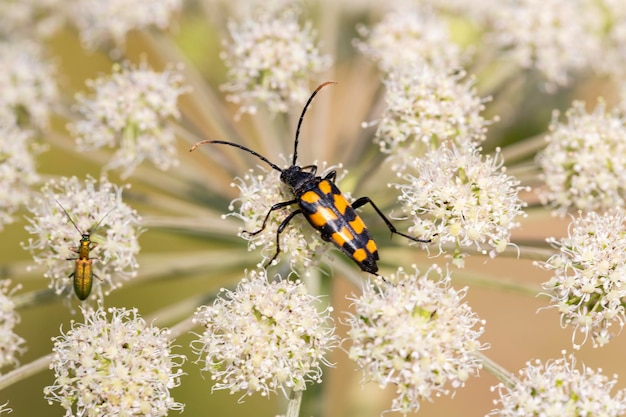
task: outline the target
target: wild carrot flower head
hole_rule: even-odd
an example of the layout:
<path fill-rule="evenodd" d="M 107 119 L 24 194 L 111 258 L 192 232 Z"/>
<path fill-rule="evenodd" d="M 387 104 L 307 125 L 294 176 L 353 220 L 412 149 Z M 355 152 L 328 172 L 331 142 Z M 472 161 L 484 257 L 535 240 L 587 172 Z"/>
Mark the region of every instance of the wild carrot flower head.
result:
<path fill-rule="evenodd" d="M 70 248 L 77 248 L 81 239 L 81 233 L 92 233 L 91 240 L 99 245 L 90 254 L 93 259 L 95 278 L 93 282 L 96 298 L 101 299 L 104 293 L 121 286 L 121 279 L 134 276 L 139 265 L 135 258 L 139 250 L 138 240 L 140 219 L 136 212 L 124 203 L 121 196 L 123 188 L 113 184 L 104 178 L 98 181 L 92 178 L 81 181 L 74 177 L 50 181 L 44 185 L 39 196 L 27 207 L 31 214 L 26 230 L 33 235 L 22 247 L 30 251 L 36 264 L 44 269 L 44 276 L 51 280 L 50 285 L 58 294 L 65 293 L 73 297 L 70 290 L 72 283 L 69 276 L 77 266 L 67 258 L 76 258 L 77 254 Z M 64 208 L 80 231 L 79 233 L 65 213 Z M 97 230 L 92 229 L 97 225 Z"/>
<path fill-rule="evenodd" d="M 183 84 L 182 75 L 172 65 L 161 72 L 152 71 L 144 62 L 137 67 L 129 63 L 113 66 L 113 74 L 88 81 L 87 85 L 92 90 L 91 94 L 78 94 L 76 109 L 81 116 L 77 121 L 70 124 L 68 128 L 75 137 L 80 150 L 91 150 L 106 147 L 115 148 L 115 152 L 105 169 L 120 169 L 124 178 L 128 177 L 143 160 L 147 159 L 163 171 L 178 164 L 173 127 L 169 125 L 170 120 L 179 118 L 177 103 L 178 96 L 189 90 Z"/>
<path fill-rule="evenodd" d="M 72 322 L 71 329 L 66 333 L 54 338 L 54 355 L 51 366 L 56 378 L 53 385 L 44 388 L 44 393 L 50 404 L 57 401 L 66 410 L 65 417 L 77 415 L 89 417 L 136 415 L 155 417 L 168 415 L 169 410 L 182 410 L 183 406 L 171 397 L 170 390 L 180 384 L 181 364 L 185 357 L 171 353 L 171 344 L 168 338 L 168 330 L 160 329 L 146 323 L 138 314 L 136 309 L 100 309 L 83 311 L 84 323 Z"/>
<path fill-rule="evenodd" d="M 616 417 L 623 416 L 626 411 L 626 391 L 620 390 L 611 395 L 611 393 L 617 382 L 616 376 L 610 378 L 602 373 L 601 369 L 595 370 L 584 365 L 578 370 L 573 355 L 566 356 L 563 351 L 563 357 L 555 360 L 527 362 L 526 367 L 519 372 L 519 378 L 513 387 L 507 387 L 503 383 L 493 388 L 499 395 L 499 399 L 493 402 L 499 407 L 488 415 L 493 416 L 506 417 L 529 416 L 597 416 Z"/>
<path fill-rule="evenodd" d="M 443 276 L 440 270 L 435 271 L 441 279 L 437 281 L 429 278 L 429 272 L 423 275 L 406 273 L 400 268 L 396 275 L 389 277 L 391 284 L 380 287 L 369 284 L 365 285 L 362 295 L 352 299 L 355 311 L 350 315 L 347 323 L 350 327 L 347 340 L 351 343 L 348 352 L 349 356 L 362 369 L 365 381 L 373 381 L 384 387 L 391 385 L 395 386 L 397 396 L 392 400 L 391 411 L 406 413 L 417 412 L 422 400 L 430 400 L 435 395 L 447 394 L 464 385 L 466 380 L 478 371 L 480 366 L 472 354 L 486 347 L 478 341 L 484 329 L 476 325 L 484 325 L 463 301 L 467 289 L 457 291 L 451 287 L 449 274 Z"/>
<path fill-rule="evenodd" d="M 415 160 L 412 172 L 399 176 L 404 182 L 391 184 L 402 192 L 398 199 L 413 223 L 409 230 L 416 236 L 437 236 L 441 251 L 443 243 L 452 243 L 455 247 L 454 259 L 458 266 L 462 265 L 463 252 L 461 248 L 473 248 L 482 251 L 492 257 L 505 250 L 511 239 L 511 230 L 519 226 L 518 217 L 524 217 L 523 208 L 525 204 L 517 194 L 525 188 L 520 186 L 519 181 L 506 174 L 499 153 L 494 156 L 481 156 L 476 148 L 460 149 L 455 146 L 450 148 L 443 146 Z"/>
<path fill-rule="evenodd" d="M 617 207 L 626 207 L 626 170 L 622 169 L 626 164 L 626 126 L 623 115 L 607 112 L 604 104 L 601 100 L 592 113 L 588 113 L 583 102 L 578 101 L 566 112 L 567 122 L 558 122 L 558 112 L 554 115 L 547 138 L 548 144 L 538 157 L 538 161 L 543 171 L 545 186 L 541 193 L 542 203 L 552 205 L 557 213 L 563 215 L 571 210 L 602 211 Z"/>
<path fill-rule="evenodd" d="M 554 274 L 543 286 L 552 300 L 552 306 L 561 312 L 561 322 L 563 326 L 570 326 L 574 328 L 572 339 L 575 349 L 590 339 L 595 347 L 604 346 L 615 334 L 615 325 L 619 333 L 626 321 L 626 312 L 623 304 L 626 299 L 626 216 L 622 211 L 613 211 L 603 214 L 592 212 L 581 214 L 573 219 L 569 227 L 568 236 L 559 240 L 552 238 L 547 239 L 559 252 L 540 265 Z"/>
<path fill-rule="evenodd" d="M 320 311 L 317 305 L 320 301 L 318 297 L 310 295 L 301 281 L 282 280 L 269 282 L 265 270 L 249 272 L 234 291 L 223 290 L 212 306 L 203 306 L 196 311 L 195 321 L 205 327 L 205 331 L 193 345 L 204 364 L 204 370 L 210 372 L 215 383 L 213 389 L 227 389 L 232 393 L 240 392 L 244 396 L 259 392 L 263 397 L 279 390 L 283 392 L 306 390 L 306 383 L 321 383 L 321 365 L 330 365 L 324 357 L 337 343 L 330 317 L 331 308 Z"/>
<path fill-rule="evenodd" d="M 243 113 L 256 113 L 258 104 L 263 103 L 271 113 L 286 113 L 294 103 L 299 105 L 305 101 L 310 93 L 309 81 L 328 68 L 331 62 L 330 57 L 321 54 L 315 41 L 316 34 L 310 22 L 300 25 L 295 8 L 288 7 L 281 12 L 272 13 L 261 11 L 258 15 L 245 18 L 241 21 L 230 21 L 228 27 L 232 39 L 224 43 L 224 48 L 221 55 L 228 69 L 228 82 L 221 87 L 228 93 L 227 100 L 239 105 L 238 117 Z"/>
<path fill-rule="evenodd" d="M 17 356 L 21 354 L 25 351 L 24 344 L 27 342 L 21 337 L 15 333 L 15 327 L 20 321 L 20 317 L 16 309 L 15 304 L 12 299 L 13 294 L 21 287 L 19 285 L 10 289 L 11 281 L 7 279 L 0 281 L 0 369 L 10 365 L 18 366 L 19 362 Z"/>

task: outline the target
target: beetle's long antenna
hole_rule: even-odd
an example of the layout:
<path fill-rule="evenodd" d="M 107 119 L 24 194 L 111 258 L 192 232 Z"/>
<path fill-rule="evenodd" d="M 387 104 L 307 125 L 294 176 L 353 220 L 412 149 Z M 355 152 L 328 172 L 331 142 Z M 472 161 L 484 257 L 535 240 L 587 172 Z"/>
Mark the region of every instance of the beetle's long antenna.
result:
<path fill-rule="evenodd" d="M 319 85 L 313 92 L 307 101 L 303 109 L 299 120 L 297 126 L 294 143 L 294 151 L 293 156 L 292 165 L 296 165 L 297 155 L 297 150 L 299 138 L 300 129 L 303 121 L 304 116 L 309 106 L 313 99 L 320 90 L 324 87 L 330 84 L 338 84 L 334 81 L 328 81 Z"/>
<path fill-rule="evenodd" d="M 232 142 L 217 140 L 204 140 L 196 143 L 190 150 L 190 152 L 205 144 L 222 144 L 231 146 L 245 151 L 257 157 L 266 163 L 272 168 L 280 172 L 284 171 L 275 164 L 270 161 L 266 158 L 258 153 L 246 147 Z"/>
<path fill-rule="evenodd" d="M 102 221 L 117 207 L 114 206 L 102 217 L 94 227 L 87 231 L 91 234 L 94 233 Z"/>
<path fill-rule="evenodd" d="M 116 207 L 111 208 L 98 222 L 93 228 L 89 230 L 85 233 L 82 232 L 78 227 L 64 207 L 62 206 L 58 200 L 55 200 L 57 203 L 62 209 L 70 221 L 81 235 L 94 233 L 100 224 Z"/>
<path fill-rule="evenodd" d="M 82 235 L 83 233 L 78 227 L 64 207 L 61 204 L 58 200 L 55 200 L 57 203 L 61 208 L 66 215 L 70 221 L 74 226 L 79 233 L 80 234 Z"/>

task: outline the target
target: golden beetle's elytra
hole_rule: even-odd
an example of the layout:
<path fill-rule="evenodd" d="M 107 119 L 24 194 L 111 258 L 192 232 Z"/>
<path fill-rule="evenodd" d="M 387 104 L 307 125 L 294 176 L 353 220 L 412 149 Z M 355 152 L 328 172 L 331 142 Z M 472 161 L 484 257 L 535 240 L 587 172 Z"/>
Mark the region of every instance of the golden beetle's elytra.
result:
<path fill-rule="evenodd" d="M 93 271 L 93 260 L 98 258 L 90 257 L 90 252 L 99 245 L 91 240 L 91 234 L 94 233 L 102 221 L 113 209 L 109 210 L 90 231 L 83 233 L 78 227 L 64 207 L 57 201 L 57 202 L 70 221 L 81 235 L 81 239 L 78 248 L 74 247 L 68 248 L 73 252 L 77 253 L 79 257 L 65 259 L 75 261 L 75 269 L 69 276 L 73 281 L 74 292 L 79 300 L 83 301 L 88 298 L 91 292 L 93 284 L 93 277 L 96 276 Z"/>

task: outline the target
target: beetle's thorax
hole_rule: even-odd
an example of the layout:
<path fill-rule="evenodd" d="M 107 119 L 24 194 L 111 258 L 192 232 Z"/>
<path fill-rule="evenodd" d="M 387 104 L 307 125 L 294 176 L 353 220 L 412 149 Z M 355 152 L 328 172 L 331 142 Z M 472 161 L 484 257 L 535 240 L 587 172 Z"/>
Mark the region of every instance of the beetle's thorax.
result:
<path fill-rule="evenodd" d="M 301 170 L 303 168 L 297 165 L 293 165 L 281 172 L 280 180 L 291 188 L 294 195 L 299 196 L 309 189 L 314 187 L 321 179 L 320 177 L 316 177 L 314 173 Z"/>

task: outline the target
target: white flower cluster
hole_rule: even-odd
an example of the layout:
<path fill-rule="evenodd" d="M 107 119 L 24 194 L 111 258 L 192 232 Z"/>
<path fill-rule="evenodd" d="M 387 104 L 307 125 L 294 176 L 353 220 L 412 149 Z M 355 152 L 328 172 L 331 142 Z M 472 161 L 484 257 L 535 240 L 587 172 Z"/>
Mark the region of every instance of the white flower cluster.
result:
<path fill-rule="evenodd" d="M 590 338 L 594 346 L 602 346 L 609 342 L 615 332 L 612 328 L 615 324 L 621 330 L 626 320 L 626 312 L 624 306 L 626 294 L 626 215 L 620 211 L 601 214 L 591 212 L 575 217 L 569 227 L 568 236 L 559 240 L 552 238 L 547 240 L 560 252 L 539 265 L 554 273 L 553 277 L 542 286 L 552 298 L 553 305 L 561 314 L 562 325 L 574 327 L 573 342 L 576 349 Z M 582 341 L 577 337 L 577 333 L 582 333 Z"/>
<path fill-rule="evenodd" d="M 563 357 L 555 360 L 527 362 L 526 367 L 519 372 L 520 378 L 512 388 L 501 384 L 495 387 L 499 394 L 500 398 L 494 402 L 499 408 L 491 412 L 489 416 L 508 417 L 537 416 L 553 417 L 574 416 L 585 416 L 622 417 L 626 412 L 626 390 L 620 390 L 611 396 L 611 391 L 617 383 L 616 378 L 611 379 L 602 373 L 601 369 L 595 370 L 582 365 L 582 369 L 577 369 L 575 360 L 572 355 L 566 357 L 563 351 Z"/>
<path fill-rule="evenodd" d="M 42 46 L 34 41 L 23 39 L 18 40 L 14 39 L 9 42 L 5 41 L 0 41 L 0 98 L 0 113 L 9 112 L 13 114 L 17 125 L 21 127 L 33 127 L 39 129 L 44 129 L 48 127 L 52 106 L 59 96 L 56 80 L 56 66 L 46 60 Z"/>
<path fill-rule="evenodd" d="M 194 321 L 205 327 L 205 331 L 193 345 L 205 365 L 204 370 L 209 371 L 216 382 L 213 389 L 228 389 L 230 393 L 243 392 L 242 397 L 258 392 L 265 396 L 280 389 L 284 394 L 290 390 L 303 391 L 308 383 L 321 383 L 322 365 L 330 366 L 324 356 L 338 344 L 330 318 L 330 308 L 318 312 L 319 298 L 309 294 L 301 281 L 282 280 L 269 282 L 265 271 L 251 271 L 238 285 L 235 291 L 223 290 L 212 306 L 203 306 L 197 310 Z"/>
<path fill-rule="evenodd" d="M 454 261 L 461 267 L 463 255 L 460 249 L 473 247 L 486 253 L 493 257 L 506 249 L 510 242 L 511 230 L 519 226 L 517 218 L 526 216 L 522 209 L 526 205 L 517 194 L 526 188 L 519 186 L 519 181 L 505 173 L 498 153 L 494 156 L 481 156 L 477 148 L 461 149 L 454 146 L 450 148 L 443 146 L 414 161 L 415 176 L 408 174 L 401 176 L 406 182 L 392 185 L 403 193 L 398 198 L 414 225 L 409 229 L 415 236 L 436 236 L 440 246 L 445 243 L 452 243 L 455 248 Z"/>
<path fill-rule="evenodd" d="M 161 29 L 165 29 L 168 25 L 171 15 L 180 9 L 182 4 L 182 0 L 134 0 L 131 6 L 126 0 L 109 0 L 105 1 L 93 0 L 77 0 L 68 9 L 70 19 L 78 28 L 83 46 L 88 49 L 94 49 L 106 43 L 112 42 L 117 46 L 123 46 L 128 32 L 148 27 L 154 25 Z"/>
<path fill-rule="evenodd" d="M 138 314 L 136 309 L 108 309 L 110 320 L 105 309 L 83 311 L 85 323 L 73 322 L 70 331 L 54 339 L 54 355 L 51 366 L 56 378 L 54 384 L 45 388 L 44 393 L 50 403 L 57 401 L 66 410 L 65 417 L 79 416 L 90 417 L 115 416 L 134 416 L 157 417 L 167 416 L 169 410 L 183 410 L 183 404 L 174 401 L 169 391 L 180 384 L 182 356 L 172 354 L 167 330 L 148 325 Z"/>
<path fill-rule="evenodd" d="M 221 87 L 229 94 L 226 99 L 240 106 L 237 117 L 244 113 L 256 113 L 259 103 L 265 104 L 271 113 L 287 113 L 294 103 L 303 103 L 309 95 L 309 80 L 327 69 L 331 62 L 330 57 L 321 54 L 315 43 L 315 33 L 310 22 L 301 27 L 298 21 L 298 16 L 291 7 L 280 13 L 260 12 L 257 16 L 247 18 L 240 22 L 231 21 L 228 25 L 232 40 L 224 43 L 224 49 L 221 55 L 228 68 L 228 82 Z"/>
<path fill-rule="evenodd" d="M 17 366 L 19 363 L 17 356 L 21 354 L 25 351 L 25 340 L 15 333 L 15 327 L 20 321 L 20 316 L 16 310 L 15 305 L 12 299 L 13 294 L 21 287 L 16 285 L 13 289 L 9 289 L 11 282 L 10 280 L 0 280 L 0 369 L 9 365 Z"/>
<path fill-rule="evenodd" d="M 626 207 L 626 172 L 623 168 L 626 164 L 626 124 L 623 116 L 606 112 L 604 103 L 600 102 L 592 113 L 587 113 L 583 102 L 577 101 L 567 112 L 567 123 L 559 123 L 557 113 L 553 118 L 547 138 L 548 144 L 538 157 L 538 162 L 541 166 L 546 187 L 540 196 L 543 202 L 552 205 L 561 216 L 571 210 L 598 211 Z"/>
<path fill-rule="evenodd" d="M 422 156 L 425 151 L 436 148 L 450 141 L 462 148 L 476 145 L 484 140 L 488 122 L 480 114 L 484 109 L 484 100 L 478 97 L 471 79 L 463 81 L 466 75 L 462 72 L 453 74 L 430 66 L 421 65 L 401 67 L 386 77 L 385 111 L 378 123 L 375 139 L 382 151 L 391 154 L 392 169 L 398 172 L 404 171 L 412 158 Z"/>
<path fill-rule="evenodd" d="M 177 104 L 178 97 L 189 90 L 183 84 L 183 77 L 177 69 L 169 67 L 162 72 L 153 71 L 144 63 L 136 67 L 129 63 L 123 65 L 115 65 L 111 75 L 88 81 L 92 94 L 78 94 L 76 109 L 82 117 L 67 127 L 75 137 L 80 150 L 90 150 L 106 147 L 115 147 L 116 151 L 105 168 L 110 169 L 121 169 L 123 178 L 128 177 L 143 160 L 148 159 L 163 171 L 179 164 L 176 155 L 174 129 L 168 123 L 170 119 L 177 119 L 179 115 Z"/>
<path fill-rule="evenodd" d="M 448 29 L 444 21 L 427 8 L 410 8 L 406 10 L 400 10 L 387 13 L 382 20 L 371 28 L 364 26 L 358 26 L 357 30 L 364 40 L 355 40 L 355 46 L 365 55 L 376 61 L 381 70 L 387 73 L 405 67 L 414 67 L 426 65 L 447 71 L 459 68 L 462 62 L 460 48 L 451 41 Z"/>
<path fill-rule="evenodd" d="M 134 277 L 138 268 L 136 257 L 139 251 L 138 237 L 140 233 L 140 218 L 137 213 L 122 201 L 122 189 L 103 178 L 99 182 L 92 178 L 81 181 L 75 177 L 49 181 L 44 185 L 39 196 L 27 207 L 31 214 L 26 230 L 33 235 L 23 247 L 31 252 L 36 264 L 45 268 L 44 276 L 51 279 L 50 287 L 55 289 L 58 294 L 65 293 L 71 297 L 71 281 L 69 277 L 76 267 L 75 263 L 66 259 L 76 258 L 77 254 L 69 248 L 78 247 L 82 233 L 89 233 L 92 241 L 98 245 L 91 254 L 96 277 L 93 281 L 96 297 L 102 300 L 104 284 L 109 288 L 105 291 L 121 287 L 121 278 Z M 80 232 L 75 228 L 63 209 L 65 209 Z M 91 230 L 97 225 L 97 230 Z"/>
<path fill-rule="evenodd" d="M 508 0 L 490 9 L 491 18 L 494 26 L 493 31 L 494 41 L 504 50 L 508 57 L 522 67 L 539 71 L 545 79 L 547 89 L 552 90 L 559 86 L 566 85 L 575 71 L 590 68 L 596 60 L 601 60 L 599 54 L 601 50 L 598 33 L 601 33 L 603 21 L 601 9 L 588 0 L 572 0 L 565 2 L 558 0 Z"/>
<path fill-rule="evenodd" d="M 365 380 L 377 382 L 381 387 L 395 386 L 396 396 L 393 400 L 391 410 L 407 414 L 419 410 L 420 401 L 432 399 L 434 395 L 448 394 L 464 385 L 466 380 L 478 371 L 480 364 L 473 354 L 485 348 L 478 340 L 485 329 L 475 326 L 484 324 L 463 301 L 466 290 L 457 291 L 451 288 L 449 275 L 442 276 L 441 271 L 437 271 L 441 279 L 436 281 L 429 278 L 427 273 L 419 277 L 419 272 L 409 274 L 399 269 L 396 275 L 388 278 L 394 285 L 386 285 L 382 288 L 369 284 L 365 286 L 362 295 L 352 299 L 355 311 L 348 319 L 348 338 L 350 342 L 349 355 L 363 371 Z"/>
<path fill-rule="evenodd" d="M 29 201 L 33 194 L 31 187 L 39 180 L 39 176 L 35 169 L 35 161 L 32 143 L 32 135 L 30 131 L 18 128 L 12 115 L 0 115 L 0 232 L 8 224 L 14 222 L 14 213 Z"/>

